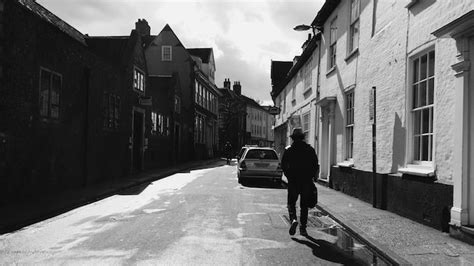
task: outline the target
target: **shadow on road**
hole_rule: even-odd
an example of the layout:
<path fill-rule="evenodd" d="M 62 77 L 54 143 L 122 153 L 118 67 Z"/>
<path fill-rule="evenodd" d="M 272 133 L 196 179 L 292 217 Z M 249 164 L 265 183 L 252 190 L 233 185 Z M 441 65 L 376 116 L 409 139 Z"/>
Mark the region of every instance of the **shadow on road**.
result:
<path fill-rule="evenodd" d="M 286 189 L 287 187 L 285 183 L 280 181 L 281 182 L 275 182 L 271 180 L 267 180 L 263 179 L 264 180 L 249 180 L 241 181 L 241 185 L 245 187 L 259 188 L 278 189 Z"/>
<path fill-rule="evenodd" d="M 117 192 L 117 195 L 138 195 L 142 193 L 151 183 L 152 182 L 147 182 L 140 184 Z"/>
<path fill-rule="evenodd" d="M 330 242 L 323 240 L 314 238 L 310 236 L 306 236 L 306 239 L 302 239 L 294 237 L 291 237 L 294 241 L 307 246 L 311 248 L 313 255 L 319 258 L 336 263 L 339 263 L 345 265 L 367 265 L 367 263 L 363 261 L 348 254 L 348 253 L 341 249 L 336 245 Z"/>

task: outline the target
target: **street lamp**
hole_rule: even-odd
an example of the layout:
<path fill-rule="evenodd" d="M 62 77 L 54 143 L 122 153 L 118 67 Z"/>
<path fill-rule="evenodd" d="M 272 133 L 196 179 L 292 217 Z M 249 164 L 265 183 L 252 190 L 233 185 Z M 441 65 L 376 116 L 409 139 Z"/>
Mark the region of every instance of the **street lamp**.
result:
<path fill-rule="evenodd" d="M 306 31 L 310 29 L 312 29 L 314 35 L 316 34 L 316 30 L 320 32 L 323 32 L 323 27 L 314 25 L 312 25 L 301 24 L 296 26 L 293 29 L 296 31 Z"/>

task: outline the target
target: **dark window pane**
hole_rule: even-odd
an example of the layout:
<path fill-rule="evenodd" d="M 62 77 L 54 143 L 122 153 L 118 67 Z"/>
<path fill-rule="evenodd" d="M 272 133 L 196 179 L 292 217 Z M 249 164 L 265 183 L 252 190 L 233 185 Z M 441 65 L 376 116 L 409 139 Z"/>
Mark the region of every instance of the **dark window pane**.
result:
<path fill-rule="evenodd" d="M 428 161 L 429 159 L 429 153 L 428 155 L 429 149 L 429 136 L 422 136 L 422 143 L 421 152 L 422 152 L 421 156 L 421 160 L 424 161 Z"/>
<path fill-rule="evenodd" d="M 430 133 L 430 109 L 428 108 L 422 110 L 422 132 L 423 134 L 428 133 Z"/>
<path fill-rule="evenodd" d="M 49 100 L 50 95 L 49 94 L 51 79 L 51 73 L 47 71 L 43 70 L 41 70 L 41 74 L 40 95 L 40 114 L 43 116 L 48 116 L 49 104 L 50 98 Z"/>
<path fill-rule="evenodd" d="M 419 79 L 418 75 L 419 71 L 419 59 L 415 59 L 414 61 L 413 70 L 413 78 L 414 82 L 417 82 Z"/>
<path fill-rule="evenodd" d="M 433 160 L 432 156 L 433 150 L 432 152 L 433 142 L 433 135 L 430 135 L 429 138 L 429 156 L 428 160 L 431 161 Z"/>
<path fill-rule="evenodd" d="M 418 98 L 419 100 L 418 93 L 418 85 L 413 85 L 413 109 L 418 107 L 419 105 Z"/>
<path fill-rule="evenodd" d="M 424 81 L 419 84 L 419 91 L 420 89 L 419 96 L 419 107 L 427 105 L 427 98 L 426 87 L 427 83 L 428 82 Z"/>
<path fill-rule="evenodd" d="M 434 51 L 433 51 L 429 53 L 428 68 L 428 76 L 430 77 L 434 76 L 435 60 L 435 55 Z"/>
<path fill-rule="evenodd" d="M 414 160 L 420 160 L 420 138 L 419 136 L 415 136 L 414 139 Z"/>
<path fill-rule="evenodd" d="M 414 114 L 414 122 L 413 120 L 414 126 L 414 134 L 416 135 L 420 134 L 421 117 L 421 111 L 415 111 Z"/>
<path fill-rule="evenodd" d="M 426 54 L 421 57 L 420 68 L 420 80 L 422 80 L 426 78 L 427 72 L 427 56 Z"/>
<path fill-rule="evenodd" d="M 429 79 L 428 84 L 428 92 L 427 90 L 428 96 L 428 105 L 433 104 L 434 100 L 434 78 L 430 78 L 432 79 Z"/>
<path fill-rule="evenodd" d="M 433 133 L 433 110 L 434 112 L 433 108 L 430 108 L 430 112 L 429 117 L 430 125 L 429 132 L 432 133 Z"/>
<path fill-rule="evenodd" d="M 59 105 L 60 90 L 61 86 L 61 81 L 60 76 L 56 75 L 54 75 L 52 76 L 51 93 L 51 104 L 55 105 Z"/>

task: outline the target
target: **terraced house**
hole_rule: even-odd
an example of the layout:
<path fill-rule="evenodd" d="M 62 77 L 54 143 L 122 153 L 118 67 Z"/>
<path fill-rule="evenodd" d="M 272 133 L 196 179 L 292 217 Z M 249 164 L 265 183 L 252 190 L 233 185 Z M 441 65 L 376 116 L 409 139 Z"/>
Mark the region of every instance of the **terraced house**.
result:
<path fill-rule="evenodd" d="M 328 186 L 414 220 L 463 238 L 473 237 L 469 228 L 474 224 L 474 188 L 472 178 L 474 151 L 472 144 L 473 104 L 471 59 L 473 55 L 474 3 L 470 1 L 427 1 L 417 0 L 395 1 L 359 0 L 344 1 L 327 0 L 310 24 L 315 34 L 310 40 L 317 48 L 308 44 L 291 69 L 272 87 L 272 97 L 281 110 L 275 128 L 284 127 L 286 140 L 293 126 L 305 126 L 306 121 L 300 114 L 310 112 L 308 142 L 317 149 L 321 165 L 319 181 Z M 305 65 L 311 70 L 311 88 L 316 91 L 306 100 L 307 88 L 299 78 L 305 76 Z"/>

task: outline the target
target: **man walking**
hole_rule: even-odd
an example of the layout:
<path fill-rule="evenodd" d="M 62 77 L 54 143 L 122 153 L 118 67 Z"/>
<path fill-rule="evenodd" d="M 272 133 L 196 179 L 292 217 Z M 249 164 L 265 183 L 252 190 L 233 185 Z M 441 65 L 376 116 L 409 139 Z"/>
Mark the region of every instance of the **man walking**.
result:
<path fill-rule="evenodd" d="M 291 137 L 293 141 L 292 145 L 286 148 L 282 157 L 282 168 L 284 173 L 288 180 L 288 194 L 287 203 L 291 225 L 289 231 L 289 235 L 294 235 L 298 224 L 296 212 L 296 201 L 300 195 L 300 234 L 306 237 L 307 233 L 306 228 L 308 216 L 308 206 L 306 204 L 311 196 L 313 185 L 312 186 L 313 179 L 316 175 L 319 169 L 318 158 L 314 149 L 304 141 L 305 136 L 301 128 L 295 128 L 292 133 Z"/>

